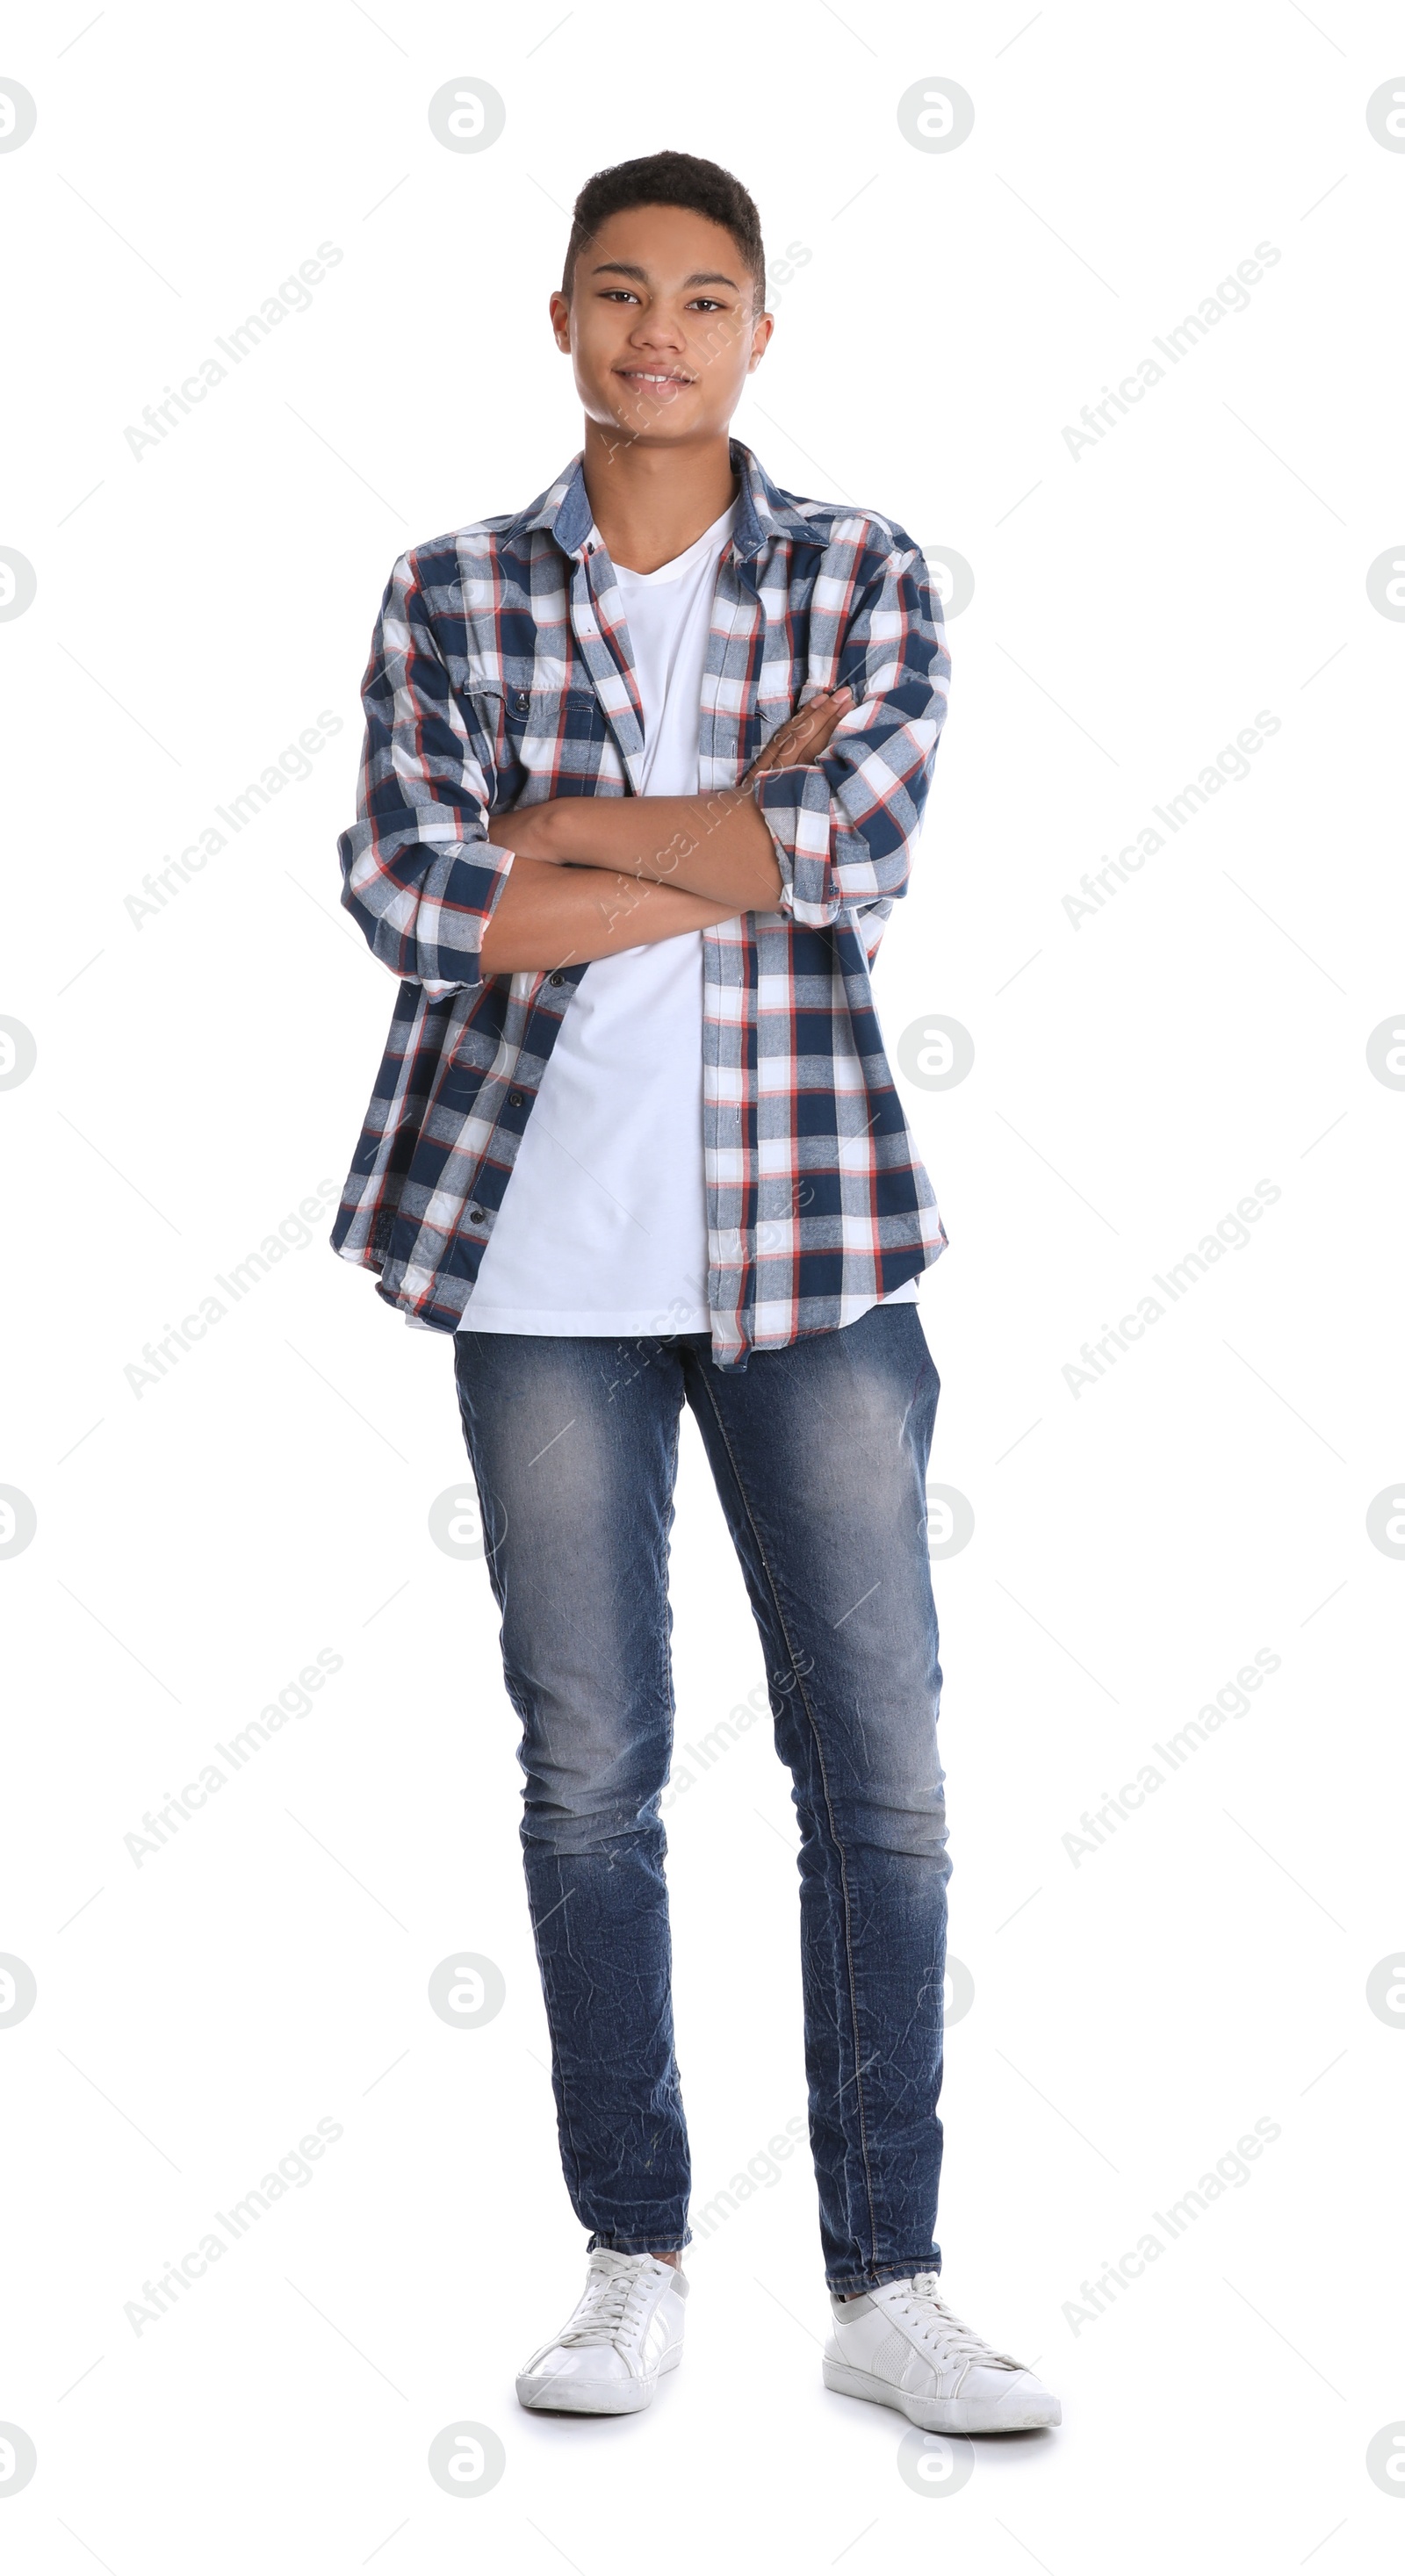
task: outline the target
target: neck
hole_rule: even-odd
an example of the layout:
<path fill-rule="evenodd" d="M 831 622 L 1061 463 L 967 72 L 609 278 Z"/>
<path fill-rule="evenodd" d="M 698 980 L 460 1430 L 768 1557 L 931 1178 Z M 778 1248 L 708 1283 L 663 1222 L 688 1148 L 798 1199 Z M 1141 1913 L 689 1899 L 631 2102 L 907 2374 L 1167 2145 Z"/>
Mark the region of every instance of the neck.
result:
<path fill-rule="evenodd" d="M 584 480 L 594 519 L 611 559 L 626 569 L 653 572 L 685 551 L 730 505 L 738 489 L 725 430 L 696 443 L 671 448 L 647 446 L 587 418 L 583 462 Z"/>

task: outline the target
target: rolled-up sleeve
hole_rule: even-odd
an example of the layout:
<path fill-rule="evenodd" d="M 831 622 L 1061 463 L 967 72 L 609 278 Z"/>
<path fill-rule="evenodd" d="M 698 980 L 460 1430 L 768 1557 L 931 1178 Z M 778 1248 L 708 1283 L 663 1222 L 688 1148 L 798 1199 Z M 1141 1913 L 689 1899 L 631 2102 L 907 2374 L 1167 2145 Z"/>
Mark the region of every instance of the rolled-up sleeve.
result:
<path fill-rule="evenodd" d="M 833 662 L 833 685 L 849 685 L 856 701 L 817 763 L 762 773 L 754 793 L 770 831 L 783 882 L 780 908 L 806 927 L 828 927 L 845 907 L 889 900 L 904 893 L 946 710 L 950 665 L 940 610 L 921 551 L 909 544 L 894 551 L 855 596 Z"/>
<path fill-rule="evenodd" d="M 421 984 L 431 1000 L 479 982 L 481 942 L 510 873 L 513 855 L 485 838 L 496 786 L 492 752 L 467 700 L 455 693 L 412 555 L 396 563 L 385 592 L 362 688 L 365 729 L 355 823 L 339 836 L 343 905 L 358 922 L 375 956 L 397 976 Z"/>

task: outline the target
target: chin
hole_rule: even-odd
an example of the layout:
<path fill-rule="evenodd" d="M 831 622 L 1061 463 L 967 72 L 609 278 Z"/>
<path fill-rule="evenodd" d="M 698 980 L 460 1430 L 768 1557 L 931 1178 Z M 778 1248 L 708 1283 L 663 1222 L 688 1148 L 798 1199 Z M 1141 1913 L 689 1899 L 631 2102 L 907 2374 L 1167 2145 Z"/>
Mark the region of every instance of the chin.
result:
<path fill-rule="evenodd" d="M 676 399 L 661 403 L 646 395 L 632 395 L 614 385 L 606 399 L 617 426 L 641 434 L 652 433 L 666 436 L 675 429 L 696 430 L 700 425 L 699 407 L 695 399 Z"/>
<path fill-rule="evenodd" d="M 641 437 L 649 437 L 665 441 L 673 436 L 693 434 L 702 424 L 696 415 L 686 415 L 673 411 L 660 415 L 645 410 L 641 412 L 623 412 L 620 417 L 620 425 Z"/>

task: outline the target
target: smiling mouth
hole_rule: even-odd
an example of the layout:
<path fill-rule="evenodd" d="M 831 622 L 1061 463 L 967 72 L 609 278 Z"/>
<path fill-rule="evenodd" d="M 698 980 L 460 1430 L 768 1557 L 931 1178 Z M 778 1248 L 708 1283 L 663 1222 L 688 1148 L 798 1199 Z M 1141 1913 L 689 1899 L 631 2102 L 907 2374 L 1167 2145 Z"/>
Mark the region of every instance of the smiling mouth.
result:
<path fill-rule="evenodd" d="M 614 371 L 627 381 L 653 386 L 671 385 L 676 386 L 686 386 L 696 380 L 691 375 L 655 370 L 618 368 Z"/>

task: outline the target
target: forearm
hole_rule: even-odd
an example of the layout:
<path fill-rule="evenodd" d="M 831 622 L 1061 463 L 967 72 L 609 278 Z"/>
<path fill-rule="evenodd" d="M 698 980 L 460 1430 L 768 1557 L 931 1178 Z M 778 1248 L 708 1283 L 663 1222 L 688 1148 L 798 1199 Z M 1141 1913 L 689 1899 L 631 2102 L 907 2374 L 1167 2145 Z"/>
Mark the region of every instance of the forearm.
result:
<path fill-rule="evenodd" d="M 635 945 L 655 943 L 732 917 L 739 908 L 734 901 L 706 898 L 675 886 L 643 881 L 608 868 L 545 863 L 527 856 L 515 842 L 516 856 L 482 942 L 478 960 L 483 975 L 562 967 L 612 955 Z"/>
<path fill-rule="evenodd" d="M 551 799 L 493 819 L 488 837 L 512 845 L 520 854 L 555 863 L 568 860 L 619 871 L 644 884 L 664 886 L 724 903 L 722 918 L 739 911 L 774 911 L 780 906 L 783 882 L 770 833 L 749 787 L 741 786 L 703 796 L 626 798 L 604 796 Z"/>

